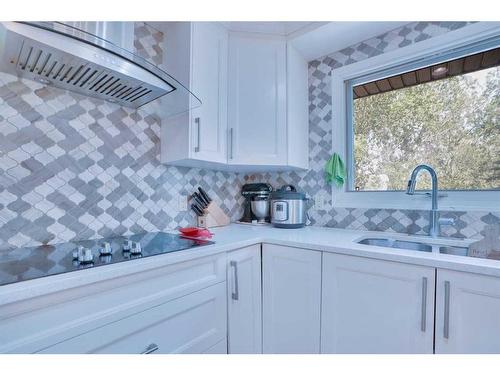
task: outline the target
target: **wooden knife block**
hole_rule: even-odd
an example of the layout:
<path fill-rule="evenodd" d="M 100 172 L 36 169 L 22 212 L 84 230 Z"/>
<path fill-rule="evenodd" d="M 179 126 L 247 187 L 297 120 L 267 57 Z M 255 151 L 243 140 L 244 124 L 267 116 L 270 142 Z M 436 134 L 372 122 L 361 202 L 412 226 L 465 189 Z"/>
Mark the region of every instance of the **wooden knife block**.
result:
<path fill-rule="evenodd" d="M 208 207 L 204 209 L 204 216 L 198 216 L 198 227 L 207 228 L 225 226 L 230 224 L 230 219 L 218 205 L 213 201 L 208 205 Z"/>

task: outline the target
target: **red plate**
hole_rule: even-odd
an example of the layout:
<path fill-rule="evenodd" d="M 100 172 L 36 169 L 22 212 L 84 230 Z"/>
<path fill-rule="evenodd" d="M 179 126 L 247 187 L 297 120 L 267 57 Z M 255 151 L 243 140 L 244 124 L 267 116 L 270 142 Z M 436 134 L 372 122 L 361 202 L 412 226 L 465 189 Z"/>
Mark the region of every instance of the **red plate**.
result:
<path fill-rule="evenodd" d="M 180 228 L 179 231 L 181 232 L 181 236 L 190 239 L 201 239 L 205 240 L 211 238 L 213 234 L 208 229 L 202 228 L 192 227 L 188 227 L 190 228 Z"/>
<path fill-rule="evenodd" d="M 190 236 L 197 236 L 201 234 L 199 233 L 205 229 L 202 228 L 192 227 L 188 227 L 186 228 L 180 228 L 179 230 L 183 235 Z"/>

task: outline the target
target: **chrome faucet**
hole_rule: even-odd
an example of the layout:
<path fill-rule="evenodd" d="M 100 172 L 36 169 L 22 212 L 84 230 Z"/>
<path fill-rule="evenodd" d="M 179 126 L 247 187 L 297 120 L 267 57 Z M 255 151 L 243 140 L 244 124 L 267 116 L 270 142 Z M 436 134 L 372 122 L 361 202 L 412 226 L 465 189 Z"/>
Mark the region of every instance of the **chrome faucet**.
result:
<path fill-rule="evenodd" d="M 438 179 L 435 170 L 431 167 L 425 164 L 421 164 L 416 167 L 412 172 L 407 186 L 406 194 L 411 195 L 415 195 L 416 180 L 420 171 L 424 170 L 428 171 L 431 177 L 432 187 L 431 197 L 432 203 L 429 221 L 429 235 L 432 237 L 438 237 L 440 234 L 440 227 L 442 224 L 449 225 L 453 225 L 455 221 L 451 218 L 444 218 L 440 219 L 438 211 Z"/>

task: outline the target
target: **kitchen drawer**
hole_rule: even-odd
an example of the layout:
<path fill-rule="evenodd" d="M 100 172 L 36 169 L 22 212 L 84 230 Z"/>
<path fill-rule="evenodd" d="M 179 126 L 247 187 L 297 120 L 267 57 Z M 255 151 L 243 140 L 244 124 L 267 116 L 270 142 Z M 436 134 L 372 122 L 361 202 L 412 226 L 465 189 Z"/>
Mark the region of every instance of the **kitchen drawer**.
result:
<path fill-rule="evenodd" d="M 0 307 L 0 353 L 32 353 L 132 315 L 226 280 L 226 254 L 220 254 L 140 272 L 132 272 L 125 276 L 82 286 Z M 131 271 L 136 268 L 130 265 Z"/>
<path fill-rule="evenodd" d="M 208 351 L 225 338 L 226 334 L 226 283 L 224 282 L 149 309 L 65 341 L 41 351 L 40 353 L 62 354 L 69 353 L 126 354 L 138 354 L 148 352 L 160 354 L 175 353 L 201 353 Z"/>

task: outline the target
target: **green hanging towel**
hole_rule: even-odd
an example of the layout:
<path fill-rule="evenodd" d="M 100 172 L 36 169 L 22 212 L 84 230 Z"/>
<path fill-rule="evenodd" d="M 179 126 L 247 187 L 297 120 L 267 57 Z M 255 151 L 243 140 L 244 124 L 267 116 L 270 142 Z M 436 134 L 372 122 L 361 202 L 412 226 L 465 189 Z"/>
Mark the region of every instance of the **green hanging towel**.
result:
<path fill-rule="evenodd" d="M 326 181 L 329 183 L 335 182 L 336 186 L 339 187 L 343 186 L 346 176 L 346 171 L 344 163 L 340 157 L 337 153 L 333 153 L 331 157 L 327 162 L 325 167 L 326 177 Z"/>

